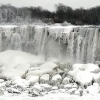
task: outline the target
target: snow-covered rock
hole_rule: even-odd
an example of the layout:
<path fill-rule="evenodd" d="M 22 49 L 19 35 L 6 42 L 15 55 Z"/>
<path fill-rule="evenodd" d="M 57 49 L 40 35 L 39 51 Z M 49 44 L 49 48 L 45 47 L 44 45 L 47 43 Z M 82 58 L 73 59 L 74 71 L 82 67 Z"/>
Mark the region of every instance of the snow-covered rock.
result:
<path fill-rule="evenodd" d="M 58 90 L 58 87 L 56 86 L 54 86 L 50 89 L 53 90 Z"/>
<path fill-rule="evenodd" d="M 0 83 L 0 88 L 3 87 L 7 86 L 6 85 L 6 82 L 2 82 L 4 83 Z"/>
<path fill-rule="evenodd" d="M 70 82 L 70 78 L 66 77 L 65 77 L 62 82 L 63 85 L 64 83 L 64 85 L 69 83 Z"/>
<path fill-rule="evenodd" d="M 83 90 L 79 88 L 79 89 L 74 92 L 75 95 L 82 96 L 83 94 Z"/>
<path fill-rule="evenodd" d="M 25 78 L 28 80 L 26 81 L 30 84 L 28 85 L 34 85 L 34 84 L 39 82 L 39 76 L 29 76 Z"/>
<path fill-rule="evenodd" d="M 97 87 L 98 88 L 99 88 L 99 84 L 97 83 L 93 83 L 93 86 Z"/>
<path fill-rule="evenodd" d="M 96 64 L 88 63 L 90 64 L 86 64 L 85 70 L 91 72 L 95 71 L 96 69 L 100 69 L 99 68 Z"/>
<path fill-rule="evenodd" d="M 32 94 L 32 96 L 39 96 L 41 91 L 42 91 L 42 89 L 40 85 L 38 84 L 40 83 L 36 83 L 34 86 L 29 89 L 29 94 Z"/>
<path fill-rule="evenodd" d="M 92 83 L 94 76 L 94 74 L 89 72 L 90 71 L 83 71 L 78 69 L 74 69 L 74 70 L 69 72 L 69 73 L 73 78 L 74 81 L 79 83 L 79 84 L 83 86 L 86 85 L 86 86 Z"/>
<path fill-rule="evenodd" d="M 2 79 L 0 79 L 0 83 L 4 82 L 4 80 Z"/>
<path fill-rule="evenodd" d="M 64 84 L 64 89 L 67 89 L 68 90 L 72 88 L 73 84 L 66 84 L 65 86 Z"/>
<path fill-rule="evenodd" d="M 49 62 L 47 62 L 39 66 L 35 69 L 31 71 L 29 71 L 26 75 L 26 77 L 31 76 L 29 75 L 34 76 L 40 76 L 44 74 L 49 74 L 47 73 L 53 74 L 57 72 L 56 69 L 57 69 L 57 65 L 55 63 Z"/>
<path fill-rule="evenodd" d="M 94 82 L 100 83 L 100 72 L 98 73 L 95 74 L 95 72 L 93 76 L 94 78 Z"/>
<path fill-rule="evenodd" d="M 24 80 L 26 79 L 21 79 L 20 77 L 16 77 L 16 79 L 14 80 L 12 80 L 12 84 L 16 86 L 14 87 L 21 88 L 23 90 L 25 90 L 29 85 L 28 81 Z"/>
<path fill-rule="evenodd" d="M 72 88 L 67 91 L 68 92 L 71 94 L 74 94 L 76 90 L 77 92 L 77 89 L 76 88 Z"/>
<path fill-rule="evenodd" d="M 51 86 L 48 84 L 40 84 L 41 89 L 42 87 L 42 91 L 46 92 L 44 91 L 49 92 L 51 90 Z"/>
<path fill-rule="evenodd" d="M 87 92 L 92 95 L 95 95 L 100 92 L 99 88 L 93 85 L 87 87 Z"/>
<path fill-rule="evenodd" d="M 17 89 L 13 88 L 7 88 L 6 91 L 7 89 L 8 93 L 19 93 L 21 92 Z"/>
<path fill-rule="evenodd" d="M 40 79 L 40 83 L 46 84 L 44 83 L 49 83 L 49 77 L 50 79 L 49 74 L 45 74 L 41 76 Z"/>
<path fill-rule="evenodd" d="M 87 64 L 73 64 L 73 69 L 79 69 L 85 71 L 83 70 L 87 71 L 92 72 L 99 68 L 96 64 L 89 63 Z"/>
<path fill-rule="evenodd" d="M 66 70 L 67 72 L 71 70 L 72 69 L 72 65 L 68 62 L 65 62 L 60 64 L 60 69 L 64 71 Z"/>
<path fill-rule="evenodd" d="M 85 64 L 84 64 L 76 63 L 78 64 L 73 64 L 72 66 L 73 70 L 76 69 L 85 70 Z"/>
<path fill-rule="evenodd" d="M 61 75 L 57 74 L 53 76 L 51 80 L 51 84 L 55 85 L 59 85 L 62 81 L 62 79 Z"/>

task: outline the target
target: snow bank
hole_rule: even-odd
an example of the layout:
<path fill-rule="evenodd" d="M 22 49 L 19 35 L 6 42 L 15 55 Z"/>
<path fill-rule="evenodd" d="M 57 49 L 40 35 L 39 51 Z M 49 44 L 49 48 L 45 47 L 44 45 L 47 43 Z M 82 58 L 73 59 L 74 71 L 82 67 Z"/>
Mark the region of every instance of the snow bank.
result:
<path fill-rule="evenodd" d="M 0 66 L 2 66 L 1 69 L 2 73 L 1 71 L 0 76 L 1 77 L 11 78 L 11 79 L 15 77 L 15 76 L 24 77 L 25 77 L 25 75 L 27 72 L 29 68 L 30 67 L 35 65 L 33 64 L 40 64 L 45 62 L 43 57 L 33 55 L 25 52 L 21 51 L 8 50 L 0 53 L 0 58 L 3 58 L 1 59 L 0 60 Z"/>

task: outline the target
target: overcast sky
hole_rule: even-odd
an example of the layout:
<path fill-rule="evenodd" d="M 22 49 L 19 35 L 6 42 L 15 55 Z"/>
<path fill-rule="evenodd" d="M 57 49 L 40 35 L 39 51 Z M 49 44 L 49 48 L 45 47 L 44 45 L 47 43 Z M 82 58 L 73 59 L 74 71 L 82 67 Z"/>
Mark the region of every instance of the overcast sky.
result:
<path fill-rule="evenodd" d="M 99 6 L 100 4 L 100 0 L 0 0 L 1 5 L 3 3 L 4 4 L 8 4 L 9 3 L 14 6 L 20 7 L 25 6 L 34 6 L 34 7 L 38 6 L 42 6 L 42 7 L 51 11 L 55 10 L 54 9 L 54 5 L 60 3 L 62 3 L 73 8 L 77 8 L 81 7 L 88 8 L 96 6 Z"/>

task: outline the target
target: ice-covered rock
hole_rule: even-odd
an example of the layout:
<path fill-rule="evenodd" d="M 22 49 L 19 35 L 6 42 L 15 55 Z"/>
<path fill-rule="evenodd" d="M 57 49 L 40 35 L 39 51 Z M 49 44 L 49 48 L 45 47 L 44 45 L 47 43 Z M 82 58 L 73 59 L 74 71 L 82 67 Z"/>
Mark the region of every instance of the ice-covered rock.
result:
<path fill-rule="evenodd" d="M 62 80 L 62 79 L 61 75 L 57 74 L 53 76 L 51 80 L 51 84 L 56 85 L 57 85 L 61 84 Z"/>
<path fill-rule="evenodd" d="M 73 93 L 76 95 L 80 95 L 80 91 L 78 90 L 77 90 Z"/>
<path fill-rule="evenodd" d="M 61 70 L 65 71 L 66 69 L 67 72 L 71 70 L 72 70 L 72 65 L 68 62 L 63 62 L 65 63 L 61 63 L 59 67 L 60 67 Z"/>
<path fill-rule="evenodd" d="M 68 90 L 72 88 L 73 84 L 66 84 L 65 86 L 64 84 L 64 89 L 67 89 Z"/>
<path fill-rule="evenodd" d="M 63 93 L 67 92 L 66 91 L 65 89 L 59 89 L 58 92 Z"/>
<path fill-rule="evenodd" d="M 9 91 L 5 91 L 4 94 L 4 96 L 12 96 L 12 94 L 10 93 L 7 92 Z"/>
<path fill-rule="evenodd" d="M 8 87 L 11 87 L 12 83 L 12 82 L 13 81 L 9 80 L 7 82 L 6 80 L 6 85 L 4 86 Z"/>
<path fill-rule="evenodd" d="M 42 91 L 46 92 L 44 91 L 49 92 L 51 90 L 51 86 L 48 84 L 40 84 L 41 89 L 42 87 Z"/>
<path fill-rule="evenodd" d="M 28 85 L 34 85 L 34 84 L 39 82 L 39 76 L 29 76 L 25 78 L 28 80 L 26 81 L 30 84 Z"/>
<path fill-rule="evenodd" d="M 57 69 L 57 65 L 55 63 L 49 62 L 47 62 L 39 66 L 35 69 L 31 71 L 29 71 L 26 75 L 26 77 L 31 76 L 29 75 L 34 76 L 40 76 L 44 74 L 49 74 L 47 73 L 53 74 L 57 72 L 56 69 Z"/>
<path fill-rule="evenodd" d="M 92 72 L 99 68 L 96 64 L 89 63 L 87 64 L 73 64 L 73 69 L 79 69 L 85 71 L 83 70 L 87 71 Z"/>
<path fill-rule="evenodd" d="M 5 87 L 6 86 L 6 82 L 2 82 L 4 83 L 0 83 L 0 87 Z"/>
<path fill-rule="evenodd" d="M 94 77 L 94 82 L 100 83 L 100 72 L 95 74 L 94 72 L 93 79 Z"/>
<path fill-rule="evenodd" d="M 100 88 L 100 87 L 98 83 L 93 83 L 93 86 L 99 88 Z"/>
<path fill-rule="evenodd" d="M 74 94 L 76 90 L 77 92 L 77 89 L 76 88 L 72 88 L 67 91 L 68 92 L 71 94 Z"/>
<path fill-rule="evenodd" d="M 45 74 L 41 76 L 40 79 L 40 83 L 46 84 L 44 83 L 49 83 L 49 78 L 50 80 L 49 74 Z"/>
<path fill-rule="evenodd" d="M 42 91 L 42 89 L 40 85 L 38 84 L 40 83 L 36 83 L 34 86 L 29 89 L 29 94 L 32 94 L 32 96 L 39 96 L 41 91 Z"/>
<path fill-rule="evenodd" d="M 77 83 L 75 83 L 71 86 L 74 88 L 78 88 L 79 87 Z"/>
<path fill-rule="evenodd" d="M 88 63 L 90 64 L 86 64 L 85 70 L 91 72 L 95 71 L 96 69 L 100 69 L 99 68 L 96 64 Z"/>
<path fill-rule="evenodd" d="M 99 68 L 94 71 L 92 72 L 95 73 L 99 73 L 100 72 L 100 68 Z"/>
<path fill-rule="evenodd" d="M 65 77 L 62 82 L 63 85 L 64 83 L 64 85 L 69 83 L 70 82 L 70 78 L 66 77 Z"/>
<path fill-rule="evenodd" d="M 85 86 L 86 84 L 86 86 L 90 84 L 92 84 L 93 79 L 94 75 L 95 74 L 88 72 L 90 71 L 83 71 L 78 69 L 74 69 L 74 70 L 69 72 L 70 76 L 71 74 L 75 82 L 78 82 L 81 86 Z"/>
<path fill-rule="evenodd" d="M 0 83 L 4 82 L 4 80 L 2 79 L 0 79 Z"/>
<path fill-rule="evenodd" d="M 83 90 L 79 88 L 79 89 L 74 92 L 75 95 L 82 96 L 83 94 Z"/>
<path fill-rule="evenodd" d="M 93 85 L 87 87 L 87 92 L 92 95 L 95 95 L 100 92 L 99 88 Z"/>
<path fill-rule="evenodd" d="M 29 85 L 28 81 L 24 79 L 19 78 L 21 77 L 16 77 L 16 79 L 14 80 L 12 80 L 12 84 L 15 85 L 16 88 L 22 88 L 20 89 L 25 90 Z"/>
<path fill-rule="evenodd" d="M 23 92 L 20 94 L 20 97 L 27 97 L 31 96 L 29 93 Z"/>
<path fill-rule="evenodd" d="M 8 93 L 19 93 L 21 92 L 17 89 L 13 88 L 7 88 L 6 91 L 7 89 Z"/>
<path fill-rule="evenodd" d="M 73 64 L 72 68 L 74 69 L 72 70 L 76 69 L 85 70 L 85 64 L 76 63 L 78 64 Z"/>
<path fill-rule="evenodd" d="M 58 87 L 56 86 L 54 86 L 50 89 L 53 90 L 58 90 Z"/>

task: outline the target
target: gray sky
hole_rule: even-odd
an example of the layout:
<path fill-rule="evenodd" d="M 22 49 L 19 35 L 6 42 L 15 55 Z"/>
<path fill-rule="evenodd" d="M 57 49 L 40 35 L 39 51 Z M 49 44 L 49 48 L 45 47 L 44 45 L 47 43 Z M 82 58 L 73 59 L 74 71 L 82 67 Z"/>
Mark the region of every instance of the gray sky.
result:
<path fill-rule="evenodd" d="M 9 3 L 14 6 L 20 7 L 25 6 L 34 6 L 34 7 L 38 6 L 42 6 L 42 7 L 51 11 L 55 10 L 54 9 L 54 5 L 60 3 L 62 3 L 69 6 L 73 8 L 77 8 L 81 7 L 88 8 L 100 5 L 100 0 L 0 0 L 1 5 L 3 3 L 4 4 L 8 4 Z"/>

